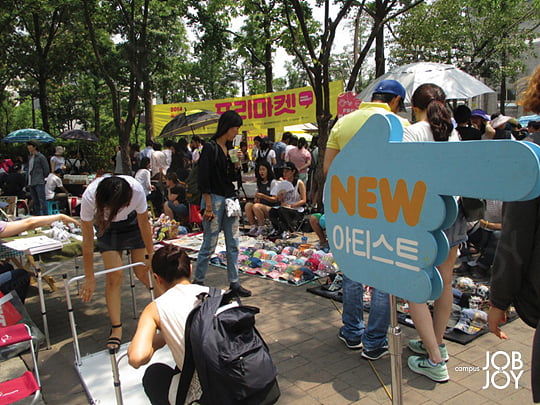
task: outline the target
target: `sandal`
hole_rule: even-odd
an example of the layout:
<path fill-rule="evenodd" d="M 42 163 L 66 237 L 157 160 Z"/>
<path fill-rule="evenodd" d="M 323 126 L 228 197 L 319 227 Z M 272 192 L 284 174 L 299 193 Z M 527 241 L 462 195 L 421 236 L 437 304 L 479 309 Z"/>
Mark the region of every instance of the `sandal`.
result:
<path fill-rule="evenodd" d="M 120 348 L 121 344 L 121 338 L 110 336 L 107 340 L 106 345 L 108 349 L 118 350 Z M 117 328 L 121 328 L 122 324 L 121 323 L 117 325 L 111 325 L 110 334 L 112 334 L 112 330 Z"/>

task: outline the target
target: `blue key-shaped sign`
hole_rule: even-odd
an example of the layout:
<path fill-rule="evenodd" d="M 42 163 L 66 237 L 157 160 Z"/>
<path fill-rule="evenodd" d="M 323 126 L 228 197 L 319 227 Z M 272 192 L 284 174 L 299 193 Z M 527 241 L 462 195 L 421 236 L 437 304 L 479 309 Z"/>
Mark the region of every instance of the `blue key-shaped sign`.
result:
<path fill-rule="evenodd" d="M 532 143 L 500 140 L 486 141 L 401 143 L 403 131 L 401 123 L 394 116 L 377 114 L 370 118 L 340 152 L 330 168 L 326 181 L 325 202 L 326 228 L 332 251 L 340 269 L 352 279 L 414 302 L 424 302 L 429 299 L 435 299 L 442 293 L 442 280 L 435 266 L 446 260 L 449 249 L 448 242 L 442 230 L 447 228 L 454 222 L 458 210 L 455 196 L 509 201 L 526 200 L 540 196 L 540 147 Z"/>

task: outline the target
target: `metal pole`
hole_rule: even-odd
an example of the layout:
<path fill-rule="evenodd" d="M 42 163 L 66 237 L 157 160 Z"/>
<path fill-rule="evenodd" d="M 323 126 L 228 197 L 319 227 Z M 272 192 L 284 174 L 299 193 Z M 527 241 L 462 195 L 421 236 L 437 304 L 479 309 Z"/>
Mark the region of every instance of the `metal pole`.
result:
<path fill-rule="evenodd" d="M 118 349 L 114 348 L 109 348 L 109 352 L 111 364 L 113 375 L 113 384 L 115 392 L 116 399 L 117 405 L 123 405 L 123 401 L 119 373 L 118 364 L 116 358 L 116 354 Z"/>
<path fill-rule="evenodd" d="M 82 363 L 81 360 L 80 351 L 75 321 L 74 317 L 72 304 L 69 289 L 69 281 L 67 278 L 67 274 L 63 274 L 62 276 L 64 284 L 68 314 L 70 324 L 70 328 L 72 333 L 73 342 L 75 357 L 75 363 L 79 368 Z"/>
<path fill-rule="evenodd" d="M 132 306 L 133 314 L 133 319 L 137 319 L 137 306 L 135 294 L 135 287 L 132 267 L 130 267 L 129 270 L 129 274 L 131 293 Z M 128 261 L 129 264 L 131 264 L 131 256 L 130 251 L 127 251 Z"/>
<path fill-rule="evenodd" d="M 43 285 L 42 272 L 40 267 L 35 267 L 35 273 L 37 277 L 38 291 L 39 299 L 44 331 L 46 340 L 46 345 L 47 349 L 51 349 L 49 331 L 45 301 L 43 290 Z"/>
<path fill-rule="evenodd" d="M 148 270 L 149 288 L 152 302 L 153 301 L 155 300 L 155 294 L 153 282 L 153 273 L 152 268 L 149 268 Z M 147 260 L 149 259 L 149 255 L 145 255 L 145 259 Z"/>
<path fill-rule="evenodd" d="M 76 326 L 70 294 L 69 289 L 69 285 L 74 282 L 77 282 L 85 278 L 85 274 L 76 276 L 68 280 L 67 278 L 67 274 L 63 274 L 64 283 L 68 313 L 73 340 L 74 349 L 75 353 L 75 362 L 78 367 L 82 364 L 81 359 L 78 339 L 77 335 Z M 94 273 L 96 277 L 128 268 L 139 265 L 144 265 L 144 262 L 138 262 L 136 263 L 122 266 Z"/>
<path fill-rule="evenodd" d="M 390 324 L 388 332 L 389 338 L 389 347 L 391 358 L 392 391 L 392 404 L 397 405 L 402 405 L 402 342 L 401 329 L 398 323 L 397 316 L 397 308 L 395 295 L 389 295 L 390 303 Z"/>

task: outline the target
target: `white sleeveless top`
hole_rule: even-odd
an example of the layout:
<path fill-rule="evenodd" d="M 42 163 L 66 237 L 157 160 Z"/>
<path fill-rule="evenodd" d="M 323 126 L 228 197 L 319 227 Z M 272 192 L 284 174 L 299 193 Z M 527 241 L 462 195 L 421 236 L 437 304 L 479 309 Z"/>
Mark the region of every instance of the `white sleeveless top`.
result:
<path fill-rule="evenodd" d="M 155 302 L 160 318 L 161 332 L 165 341 L 171 352 L 178 368 L 182 370 L 185 354 L 185 324 L 190 312 L 197 303 L 197 295 L 203 292 L 209 292 L 209 287 L 195 284 L 177 284 L 155 300 Z M 197 375 L 195 372 L 186 400 L 186 404 L 200 397 L 200 386 Z M 169 394 L 171 401 L 175 396 L 180 374 L 171 382 L 171 389 Z M 173 396 L 171 391 L 175 391 Z"/>

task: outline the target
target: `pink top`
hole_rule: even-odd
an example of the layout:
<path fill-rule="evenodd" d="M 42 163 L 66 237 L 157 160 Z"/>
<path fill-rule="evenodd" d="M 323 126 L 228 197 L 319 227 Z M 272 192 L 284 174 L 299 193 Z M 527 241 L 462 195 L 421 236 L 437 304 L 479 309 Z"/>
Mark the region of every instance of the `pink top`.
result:
<path fill-rule="evenodd" d="M 294 163 L 300 173 L 307 173 L 308 171 L 309 165 L 303 169 L 299 169 L 302 167 L 311 162 L 311 155 L 309 151 L 305 148 L 300 149 L 296 147 L 294 147 L 286 153 L 285 160 Z"/>
<path fill-rule="evenodd" d="M 0 222 L 0 233 L 1 235 L 4 231 L 7 225 L 7 222 L 1 221 Z"/>

